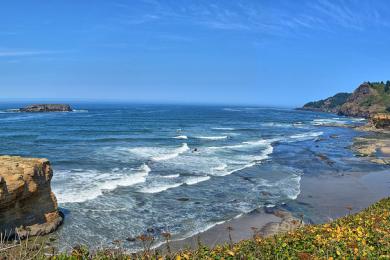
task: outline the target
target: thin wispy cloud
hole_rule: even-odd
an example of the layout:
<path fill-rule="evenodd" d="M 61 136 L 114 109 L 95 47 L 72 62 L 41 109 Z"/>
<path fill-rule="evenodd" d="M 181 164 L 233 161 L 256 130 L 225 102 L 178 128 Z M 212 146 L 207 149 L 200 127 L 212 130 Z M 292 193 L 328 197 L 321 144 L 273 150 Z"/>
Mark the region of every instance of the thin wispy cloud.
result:
<path fill-rule="evenodd" d="M 21 57 L 36 56 L 40 56 L 54 54 L 63 53 L 63 51 L 42 50 L 41 50 L 0 50 L 0 57 Z"/>
<path fill-rule="evenodd" d="M 361 31 L 371 26 L 388 26 L 386 14 L 390 9 L 386 7 L 379 9 L 368 2 L 353 0 L 333 0 L 299 1 L 301 2 L 291 1 L 285 2 L 280 6 L 271 5 L 265 1 L 236 1 L 227 3 L 223 2 L 196 1 L 188 3 L 175 2 L 175 5 L 170 5 L 165 2 L 155 0 L 151 1 L 143 1 L 148 7 L 148 14 L 136 17 L 129 17 L 124 23 L 135 25 L 150 22 L 155 22 L 165 20 L 172 22 L 179 22 L 185 24 L 193 24 L 216 30 L 230 30 L 254 33 L 260 33 L 272 35 L 289 35 L 299 33 L 304 33 L 304 30 L 318 30 L 326 32 L 331 32 L 337 28 Z M 125 4 L 120 4 L 123 8 Z"/>

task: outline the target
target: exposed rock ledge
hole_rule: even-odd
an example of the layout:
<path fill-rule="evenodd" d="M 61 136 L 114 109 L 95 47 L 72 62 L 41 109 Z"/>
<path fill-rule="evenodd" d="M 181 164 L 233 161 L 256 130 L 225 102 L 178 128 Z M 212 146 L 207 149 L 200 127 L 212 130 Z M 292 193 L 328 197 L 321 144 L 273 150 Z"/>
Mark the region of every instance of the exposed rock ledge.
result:
<path fill-rule="evenodd" d="M 20 112 L 69 112 L 73 111 L 69 104 L 33 104 L 19 109 Z"/>
<path fill-rule="evenodd" d="M 63 220 L 63 216 L 58 210 L 57 202 L 54 194 L 52 193 L 50 184 L 53 173 L 50 163 L 47 159 L 28 158 L 24 158 L 16 156 L 0 156 L 0 233 L 5 233 L 12 236 L 17 234 L 21 238 L 25 238 L 29 236 L 43 235 L 56 230 Z"/>

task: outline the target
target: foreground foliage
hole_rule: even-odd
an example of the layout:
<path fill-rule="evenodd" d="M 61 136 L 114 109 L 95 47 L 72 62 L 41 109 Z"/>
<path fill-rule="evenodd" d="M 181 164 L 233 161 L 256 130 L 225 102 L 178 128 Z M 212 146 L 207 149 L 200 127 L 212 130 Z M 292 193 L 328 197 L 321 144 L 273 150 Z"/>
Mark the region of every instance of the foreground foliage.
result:
<path fill-rule="evenodd" d="M 344 217 L 330 223 L 319 225 L 309 225 L 289 233 L 265 239 L 258 237 L 253 240 L 243 241 L 234 245 L 233 247 L 225 246 L 221 246 L 209 251 L 205 248 L 202 256 L 206 258 L 210 257 L 214 259 L 239 259 L 243 258 L 256 259 L 390 259 L 390 198 L 381 200 L 367 209 L 357 214 Z M 181 254 L 191 257 L 199 252 L 188 252 Z"/>
<path fill-rule="evenodd" d="M 390 198 L 385 198 L 357 214 L 347 216 L 326 224 L 316 225 L 307 225 L 292 232 L 268 238 L 262 238 L 256 235 L 250 240 L 245 240 L 235 244 L 220 245 L 212 249 L 201 245 L 197 250 L 187 250 L 162 256 L 158 251 L 148 249 L 141 253 L 130 255 L 121 250 L 101 250 L 97 252 L 91 252 L 85 247 L 75 247 L 71 253 L 52 256 L 34 253 L 29 256 L 26 253 L 26 259 L 50 259 L 54 260 L 83 259 L 174 259 L 178 260 L 189 259 L 390 259 Z M 9 259 L 22 259 L 6 253 L 6 251 L 0 251 L 0 260 L 2 255 Z"/>

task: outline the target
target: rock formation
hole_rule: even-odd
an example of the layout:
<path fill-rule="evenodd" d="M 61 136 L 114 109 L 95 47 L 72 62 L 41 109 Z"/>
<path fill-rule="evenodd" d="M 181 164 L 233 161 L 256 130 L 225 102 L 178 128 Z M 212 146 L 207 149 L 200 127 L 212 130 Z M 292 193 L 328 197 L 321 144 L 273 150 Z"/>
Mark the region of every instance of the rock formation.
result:
<path fill-rule="evenodd" d="M 327 112 L 348 116 L 370 118 L 379 113 L 390 113 L 390 80 L 387 83 L 379 82 L 374 83 L 366 82 L 360 85 L 352 94 L 344 93 L 340 93 L 330 98 L 305 104 L 302 109 L 307 110 Z"/>
<path fill-rule="evenodd" d="M 41 235 L 49 233 L 57 229 L 63 220 L 63 216 L 58 210 L 57 202 L 54 194 L 52 193 L 50 184 L 53 172 L 48 159 L 24 158 L 16 156 L 0 156 L 0 233 L 5 233 L 12 236 L 16 235 L 22 238 L 29 236 Z"/>
<path fill-rule="evenodd" d="M 376 114 L 371 117 L 372 125 L 377 128 L 383 128 L 390 129 L 390 114 L 383 114 L 379 113 L 377 114 Z"/>
<path fill-rule="evenodd" d="M 64 104 L 33 104 L 19 109 L 20 112 L 69 112 L 73 111 L 70 105 Z"/>
<path fill-rule="evenodd" d="M 369 118 L 373 114 L 384 111 L 385 107 L 378 101 L 375 100 L 380 94 L 378 90 L 367 83 L 364 83 L 359 86 L 348 99 L 341 107 L 338 113 L 342 115 L 360 117 Z"/>
<path fill-rule="evenodd" d="M 310 102 L 304 105 L 302 109 L 305 110 L 318 111 L 332 113 L 338 113 L 341 107 L 347 100 L 351 95 L 350 93 L 339 93 L 335 95 L 326 99 L 312 102 Z"/>

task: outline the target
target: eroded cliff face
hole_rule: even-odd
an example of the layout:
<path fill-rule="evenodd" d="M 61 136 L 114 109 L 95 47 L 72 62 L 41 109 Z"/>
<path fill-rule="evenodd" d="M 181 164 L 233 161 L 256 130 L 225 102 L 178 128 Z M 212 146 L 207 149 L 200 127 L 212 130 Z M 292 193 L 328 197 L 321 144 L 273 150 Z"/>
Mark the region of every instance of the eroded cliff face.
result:
<path fill-rule="evenodd" d="M 340 93 L 327 99 L 308 103 L 304 105 L 303 110 L 307 110 L 327 112 L 335 113 L 340 115 L 356 117 L 372 118 L 374 116 L 379 113 L 384 114 L 382 113 L 390 114 L 390 80 L 386 84 L 382 82 L 371 83 L 367 82 L 360 85 L 352 94 L 344 93 Z"/>
<path fill-rule="evenodd" d="M 48 159 L 26 158 L 15 156 L 0 156 L 0 233 L 14 234 L 17 233 L 22 238 L 29 236 L 41 235 L 49 233 L 55 230 L 61 224 L 63 219 L 58 210 L 57 202 L 54 194 L 52 193 L 50 184 L 53 172 Z"/>
<path fill-rule="evenodd" d="M 348 99 L 341 107 L 338 114 L 349 116 L 362 117 L 368 118 L 372 115 L 376 113 L 384 111 L 385 107 L 379 102 L 375 102 L 374 99 L 370 102 L 370 97 L 375 97 L 379 95 L 378 91 L 372 87 L 368 84 L 364 83 L 358 87 Z"/>

